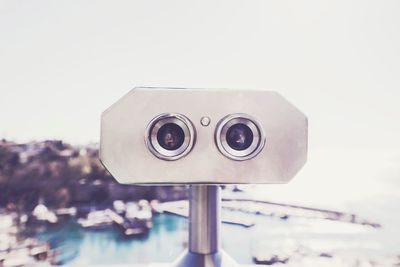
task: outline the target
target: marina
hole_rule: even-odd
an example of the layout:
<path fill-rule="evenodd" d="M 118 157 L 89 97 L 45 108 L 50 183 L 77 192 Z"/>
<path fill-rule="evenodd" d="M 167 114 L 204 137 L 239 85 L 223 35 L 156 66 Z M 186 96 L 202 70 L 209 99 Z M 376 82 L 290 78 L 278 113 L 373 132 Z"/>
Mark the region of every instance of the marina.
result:
<path fill-rule="evenodd" d="M 16 214 L 2 215 L 3 226 L 0 259 L 1 266 L 12 267 L 30 265 L 40 266 L 44 264 L 77 266 L 81 265 L 142 263 L 157 262 L 169 262 L 179 255 L 187 246 L 187 221 L 188 205 L 187 201 L 178 201 L 159 203 L 150 203 L 146 201 L 130 202 L 116 201 L 111 207 L 101 210 L 92 210 L 86 207 L 78 207 L 52 211 L 41 206 L 34 210 L 39 222 L 28 225 L 22 221 L 17 225 Z M 289 207 L 275 203 L 261 203 L 257 201 L 229 198 L 222 202 L 222 216 L 223 220 L 222 231 L 223 244 L 227 251 L 241 264 L 260 264 L 264 265 L 283 264 L 290 266 L 296 261 L 299 267 L 305 261 L 312 258 L 314 262 L 321 262 L 321 267 L 326 262 L 338 261 L 343 253 L 333 246 L 321 247 L 317 244 L 329 237 L 331 243 L 333 237 L 326 233 L 333 231 L 337 233 L 336 240 L 342 242 L 342 248 L 364 251 L 366 242 L 354 243 L 359 236 L 376 236 L 380 227 L 374 227 L 374 223 L 356 223 L 350 220 L 333 220 L 329 215 L 332 211 L 310 210 L 306 207 Z M 293 230 L 303 228 L 304 235 L 299 235 Z M 30 215 L 20 216 L 20 218 L 36 216 Z M 22 242 L 17 240 L 17 236 L 21 236 Z M 42 218 L 52 218 L 49 222 Z M 5 245 L 4 240 L 8 240 L 9 244 Z M 8 238 L 3 238 L 6 231 Z M 37 210 L 41 210 L 40 217 Z M 57 218 L 55 223 L 53 215 Z M 364 220 L 357 217 L 359 221 Z M 169 244 L 166 248 L 164 244 Z"/>

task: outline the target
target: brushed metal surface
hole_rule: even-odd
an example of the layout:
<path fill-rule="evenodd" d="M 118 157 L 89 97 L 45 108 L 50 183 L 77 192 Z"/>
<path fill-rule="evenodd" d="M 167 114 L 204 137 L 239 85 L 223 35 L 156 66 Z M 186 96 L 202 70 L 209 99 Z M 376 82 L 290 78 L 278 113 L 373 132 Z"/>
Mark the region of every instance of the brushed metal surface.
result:
<path fill-rule="evenodd" d="M 190 190 L 189 229 L 189 251 L 193 253 L 204 254 L 210 254 L 218 252 L 220 240 L 219 232 L 220 226 L 220 211 L 221 207 L 220 186 L 212 185 L 191 185 Z"/>
<path fill-rule="evenodd" d="M 101 131 L 100 156 L 102 163 L 120 183 L 169 184 L 176 183 L 180 184 L 193 183 L 211 184 L 248 183 L 284 183 L 289 181 L 301 168 L 306 163 L 307 147 L 307 119 L 305 115 L 276 92 L 261 90 L 194 89 L 142 88 L 135 88 L 110 107 L 102 114 Z M 151 120 L 162 113 L 178 113 L 182 114 L 192 121 L 197 133 L 196 142 L 192 150 L 184 157 L 174 161 L 166 161 L 158 158 L 151 153 L 145 143 L 145 134 L 146 128 Z M 264 130 L 266 141 L 265 145 L 258 155 L 251 159 L 243 161 L 236 161 L 228 158 L 220 153 L 214 140 L 216 125 L 221 119 L 230 114 L 244 113 L 254 117 Z M 204 127 L 200 122 L 205 115 L 210 118 L 210 126 Z"/>

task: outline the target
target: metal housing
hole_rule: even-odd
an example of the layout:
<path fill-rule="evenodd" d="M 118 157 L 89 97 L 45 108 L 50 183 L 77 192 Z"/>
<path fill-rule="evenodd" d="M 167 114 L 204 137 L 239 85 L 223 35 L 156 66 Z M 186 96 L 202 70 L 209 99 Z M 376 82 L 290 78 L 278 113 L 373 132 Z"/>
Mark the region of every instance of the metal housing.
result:
<path fill-rule="evenodd" d="M 100 156 L 102 162 L 111 174 L 121 183 L 164 184 L 225 184 L 256 183 L 284 183 L 289 181 L 301 168 L 305 164 L 307 155 L 307 119 L 305 115 L 276 92 L 261 90 L 194 89 L 160 88 L 147 88 L 143 87 L 133 89 L 102 114 L 101 131 Z M 148 147 L 147 142 L 146 130 L 153 119 L 164 113 L 180 114 L 190 120 L 196 133 L 196 142 L 188 153 L 183 157 L 169 161 L 155 156 Z M 241 161 L 227 157 L 221 153 L 215 141 L 215 133 L 218 123 L 229 115 L 239 113 L 250 115 L 265 133 L 266 145 L 254 157 Z M 204 117 L 210 118 L 210 124 L 204 127 L 200 120 Z"/>

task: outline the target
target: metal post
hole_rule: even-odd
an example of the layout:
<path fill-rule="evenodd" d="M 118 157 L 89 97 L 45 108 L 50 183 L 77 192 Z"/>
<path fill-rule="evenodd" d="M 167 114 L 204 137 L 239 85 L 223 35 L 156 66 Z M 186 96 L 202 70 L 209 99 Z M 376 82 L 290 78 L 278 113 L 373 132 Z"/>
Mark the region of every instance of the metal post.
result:
<path fill-rule="evenodd" d="M 220 186 L 216 185 L 191 185 L 190 188 L 189 199 L 190 203 L 189 218 L 189 245 L 188 250 L 183 253 L 173 264 L 174 267 L 234 267 L 238 266 L 234 260 L 220 248 L 220 236 L 219 238 L 221 220 L 220 219 L 221 200 L 220 195 Z"/>
<path fill-rule="evenodd" d="M 190 188 L 190 204 L 189 227 L 189 251 L 194 253 L 205 254 L 210 254 L 218 252 L 219 246 L 220 210 L 220 187 L 213 185 L 192 185 Z"/>

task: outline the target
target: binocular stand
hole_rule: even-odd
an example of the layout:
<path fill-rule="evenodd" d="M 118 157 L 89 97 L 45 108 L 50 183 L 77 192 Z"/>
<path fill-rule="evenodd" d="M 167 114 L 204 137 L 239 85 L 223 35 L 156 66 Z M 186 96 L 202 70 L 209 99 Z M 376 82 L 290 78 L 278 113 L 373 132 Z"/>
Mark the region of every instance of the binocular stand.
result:
<path fill-rule="evenodd" d="M 221 189 L 219 185 L 190 185 L 189 198 L 190 203 L 189 212 L 189 236 L 188 249 L 171 265 L 174 267 L 235 267 L 239 266 L 228 254 L 221 249 L 220 244 L 220 229 L 221 221 L 220 217 L 221 209 L 221 197 L 220 195 Z"/>

